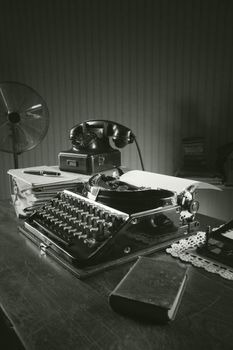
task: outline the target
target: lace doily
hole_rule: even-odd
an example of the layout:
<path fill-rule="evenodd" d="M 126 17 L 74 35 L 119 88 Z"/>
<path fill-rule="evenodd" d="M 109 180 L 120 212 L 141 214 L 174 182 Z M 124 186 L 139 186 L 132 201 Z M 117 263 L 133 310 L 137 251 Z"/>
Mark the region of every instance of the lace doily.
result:
<path fill-rule="evenodd" d="M 166 252 L 173 256 L 173 257 L 178 258 L 185 262 L 191 263 L 194 266 L 204 268 L 206 271 L 217 274 L 224 278 L 229 280 L 233 280 L 233 270 L 229 267 L 223 266 L 219 263 L 215 261 L 211 261 L 204 257 L 198 255 L 195 249 L 205 243 L 206 232 L 199 231 L 196 234 L 184 239 L 182 239 L 176 243 L 173 243 L 170 247 L 166 249 Z"/>

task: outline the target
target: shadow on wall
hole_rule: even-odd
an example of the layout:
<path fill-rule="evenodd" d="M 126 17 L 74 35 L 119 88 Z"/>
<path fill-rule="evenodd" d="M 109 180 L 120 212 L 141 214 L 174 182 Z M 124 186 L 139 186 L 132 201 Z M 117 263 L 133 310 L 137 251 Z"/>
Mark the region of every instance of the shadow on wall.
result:
<path fill-rule="evenodd" d="M 208 122 L 207 117 L 205 117 L 201 111 L 198 101 L 194 101 L 191 97 L 177 102 L 176 101 L 174 107 L 175 121 L 176 119 L 175 126 L 175 131 L 177 146 L 177 150 L 176 159 L 178 168 L 182 167 L 183 157 L 182 139 L 184 138 L 203 137 L 205 143 L 207 155 L 208 156 L 209 150 L 208 139 L 207 126 Z M 212 160 L 208 157 L 208 166 L 211 166 Z"/>
<path fill-rule="evenodd" d="M 174 110 L 175 110 L 175 133 L 178 146 L 177 149 L 177 161 L 180 167 L 182 163 L 182 156 L 183 152 L 182 147 L 182 139 L 188 137 L 203 137 L 204 141 L 207 164 L 208 169 L 216 170 L 217 155 L 217 151 L 219 147 L 233 140 L 233 136 L 230 135 L 230 131 L 233 127 L 232 114 L 228 112 L 233 110 L 233 105 L 228 103 L 224 104 L 223 101 L 215 101 L 208 114 L 206 111 L 207 105 L 203 106 L 197 101 L 188 98 L 176 103 Z M 224 110 L 220 107 L 224 105 Z"/>

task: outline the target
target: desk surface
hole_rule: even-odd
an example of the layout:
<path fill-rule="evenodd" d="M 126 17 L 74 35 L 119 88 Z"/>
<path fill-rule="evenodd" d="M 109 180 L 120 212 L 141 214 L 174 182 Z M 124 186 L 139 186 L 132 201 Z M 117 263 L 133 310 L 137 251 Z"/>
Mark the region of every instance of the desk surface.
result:
<path fill-rule="evenodd" d="M 124 350 L 157 349 L 161 350 L 224 349 L 232 349 L 233 339 L 232 327 L 233 323 L 233 282 L 225 280 L 218 276 L 197 268 L 190 266 L 189 271 L 189 279 L 175 320 L 170 324 L 163 326 L 142 323 L 117 314 L 108 306 L 108 296 L 128 270 L 132 263 L 116 267 L 110 270 L 102 272 L 83 281 L 78 279 L 49 258 L 40 255 L 38 249 L 16 230 L 18 222 L 10 203 L 1 201 L 0 206 L 0 303 L 10 319 L 27 350 L 41 349 L 56 350 L 76 349 L 83 350 L 89 349 Z M 175 259 L 163 253 L 157 253 L 158 259 L 173 260 Z M 201 216 L 201 222 L 206 222 L 207 218 Z"/>

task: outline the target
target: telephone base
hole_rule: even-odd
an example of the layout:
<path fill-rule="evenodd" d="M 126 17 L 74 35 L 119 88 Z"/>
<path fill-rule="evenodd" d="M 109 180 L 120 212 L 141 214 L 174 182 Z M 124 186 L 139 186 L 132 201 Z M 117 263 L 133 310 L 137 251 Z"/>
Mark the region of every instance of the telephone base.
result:
<path fill-rule="evenodd" d="M 58 156 L 58 162 L 60 170 L 64 171 L 77 172 L 77 173 L 90 175 L 115 168 L 121 166 L 121 155 L 120 151 L 115 149 L 111 149 L 104 153 L 94 153 L 84 152 L 80 153 L 71 149 L 66 151 L 61 151 Z"/>

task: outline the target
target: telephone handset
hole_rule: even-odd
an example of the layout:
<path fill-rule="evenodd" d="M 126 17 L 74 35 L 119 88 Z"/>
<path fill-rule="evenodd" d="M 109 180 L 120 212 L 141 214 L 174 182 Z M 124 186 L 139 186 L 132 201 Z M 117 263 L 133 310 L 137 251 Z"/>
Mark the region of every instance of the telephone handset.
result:
<path fill-rule="evenodd" d="M 108 151 L 111 147 L 109 141 L 111 137 L 114 144 L 117 148 L 122 148 L 131 143 L 135 140 L 135 137 L 131 130 L 127 127 L 115 122 L 104 120 L 89 120 L 74 126 L 70 131 L 70 141 L 71 139 L 73 149 L 77 151 L 84 150 L 88 151 L 89 150 L 96 152 Z"/>

